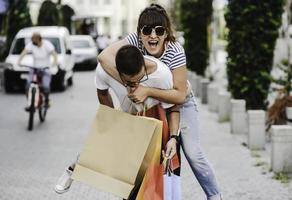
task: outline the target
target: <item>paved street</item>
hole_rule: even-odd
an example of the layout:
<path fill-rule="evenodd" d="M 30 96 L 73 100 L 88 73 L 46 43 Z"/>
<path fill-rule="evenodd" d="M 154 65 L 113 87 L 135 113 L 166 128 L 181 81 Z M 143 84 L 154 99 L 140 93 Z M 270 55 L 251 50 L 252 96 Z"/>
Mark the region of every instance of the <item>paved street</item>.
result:
<path fill-rule="evenodd" d="M 46 199 L 79 200 L 84 199 L 93 200 L 114 200 L 118 198 L 106 193 L 100 192 L 88 186 L 78 182 L 74 182 L 69 192 L 62 195 L 56 194 L 53 189 L 58 178 L 68 164 L 74 160 L 86 137 L 97 108 L 97 100 L 93 82 L 94 72 L 75 72 L 74 86 L 63 93 L 52 93 L 52 105 L 45 123 L 41 124 L 37 121 L 35 128 L 32 132 L 26 131 L 28 117 L 24 110 L 25 98 L 23 94 L 6 94 L 0 91 L 0 159 L 0 200 L 42 200 Z M 229 123 L 218 124 L 216 120 L 218 116 L 214 113 L 208 113 L 206 105 L 199 105 L 201 125 L 201 139 L 204 152 L 215 170 L 223 193 L 224 200 L 292 200 L 292 183 L 284 184 L 272 179 L 273 173 L 269 172 L 269 152 L 265 151 L 252 153 L 241 144 L 246 137 L 230 135 Z M 205 200 L 204 195 L 184 159 L 183 161 L 182 174 L 182 182 L 183 200 Z M 256 168 L 257 163 L 265 163 Z"/>

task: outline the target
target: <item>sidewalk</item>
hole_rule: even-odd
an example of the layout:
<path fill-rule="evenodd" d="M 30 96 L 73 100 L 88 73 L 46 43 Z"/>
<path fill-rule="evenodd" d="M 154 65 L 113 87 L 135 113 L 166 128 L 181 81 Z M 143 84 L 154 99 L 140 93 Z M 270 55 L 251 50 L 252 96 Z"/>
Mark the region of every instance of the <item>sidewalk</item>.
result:
<path fill-rule="evenodd" d="M 217 123 L 217 113 L 209 113 L 207 105 L 202 105 L 199 103 L 199 109 L 201 137 L 201 142 L 203 150 L 210 163 L 211 163 L 214 169 L 223 195 L 223 200 L 292 200 L 292 180 L 287 184 L 283 184 L 278 181 L 273 179 L 273 172 L 270 172 L 270 164 L 269 143 L 267 146 L 267 151 L 262 151 L 252 152 L 243 145 L 241 144 L 248 138 L 244 135 L 234 135 L 230 134 L 230 127 L 229 122 L 223 123 Z M 183 200 L 193 200 L 191 199 L 201 200 L 205 199 L 203 192 L 193 175 L 185 160 L 183 160 L 182 175 L 182 184 Z M 200 102 L 200 98 L 196 100 Z"/>
<path fill-rule="evenodd" d="M 96 102 L 95 88 L 92 83 L 93 71 L 75 74 L 75 85 L 64 93 L 53 93 L 51 98 L 55 101 L 45 123 L 37 126 L 33 132 L 24 131 L 27 116 L 23 109 L 24 95 L 5 95 L 0 92 L 1 106 L 5 117 L 1 118 L 0 129 L 1 136 L 0 155 L 2 159 L 0 166 L 0 200 L 101 200 L 120 200 L 122 199 L 108 193 L 102 192 L 82 183 L 75 181 L 67 193 L 60 195 L 56 194 L 53 189 L 62 172 L 73 160 L 82 147 L 95 114 Z M 246 147 L 240 145 L 247 137 L 230 135 L 229 123 L 217 124 L 217 113 L 209 113 L 207 105 L 199 105 L 199 111 L 202 147 L 206 156 L 214 168 L 221 188 L 224 200 L 292 200 L 292 183 L 286 185 L 272 179 L 273 173 L 269 172 L 269 164 L 265 164 L 258 167 L 253 166 L 262 162 L 269 163 L 269 152 L 264 151 L 251 153 Z M 182 174 L 182 200 L 205 200 L 205 196 L 185 161 L 183 159 Z M 258 153 L 262 157 L 255 157 Z"/>

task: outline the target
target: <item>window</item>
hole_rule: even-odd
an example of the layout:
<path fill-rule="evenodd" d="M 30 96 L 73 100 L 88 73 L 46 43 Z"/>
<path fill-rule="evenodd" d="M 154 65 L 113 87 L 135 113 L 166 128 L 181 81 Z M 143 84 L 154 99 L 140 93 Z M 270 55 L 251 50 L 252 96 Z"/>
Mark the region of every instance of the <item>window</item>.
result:
<path fill-rule="evenodd" d="M 122 35 L 126 35 L 127 33 L 127 22 L 124 18 L 122 21 Z"/>
<path fill-rule="evenodd" d="M 12 50 L 12 54 L 20 54 L 22 50 L 23 50 L 25 45 L 24 38 L 19 38 L 21 39 L 17 39 L 14 45 Z"/>
<path fill-rule="evenodd" d="M 98 0 L 90 0 L 90 4 L 94 6 L 94 5 L 98 5 L 99 4 Z"/>
<path fill-rule="evenodd" d="M 12 49 L 12 54 L 16 54 L 16 55 L 21 53 L 25 46 L 25 42 L 26 43 L 31 40 L 28 39 L 20 38 L 18 39 L 17 39 Z M 58 38 L 44 38 L 42 39 L 50 41 L 54 46 L 55 48 L 55 51 L 59 54 L 61 53 L 60 42 Z"/>
<path fill-rule="evenodd" d="M 111 0 L 104 0 L 104 4 L 107 5 L 111 4 Z"/>
<path fill-rule="evenodd" d="M 83 3 L 83 0 L 76 0 L 76 3 L 80 5 L 84 4 Z"/>
<path fill-rule="evenodd" d="M 73 40 L 72 42 L 71 40 L 72 47 L 77 48 L 89 48 L 90 47 L 90 43 L 88 41 L 84 40 Z"/>
<path fill-rule="evenodd" d="M 61 52 L 60 44 L 60 40 L 57 38 L 47 38 L 45 37 L 42 39 L 50 41 L 54 46 L 55 48 L 55 52 L 56 50 L 57 54 L 60 54 Z"/>

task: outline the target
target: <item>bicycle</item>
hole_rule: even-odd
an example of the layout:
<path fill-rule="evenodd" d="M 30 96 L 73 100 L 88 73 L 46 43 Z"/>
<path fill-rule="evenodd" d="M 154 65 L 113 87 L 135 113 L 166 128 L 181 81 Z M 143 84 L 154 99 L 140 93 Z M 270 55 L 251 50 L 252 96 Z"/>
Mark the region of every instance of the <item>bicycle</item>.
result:
<path fill-rule="evenodd" d="M 39 69 L 28 66 L 24 66 L 33 69 L 33 77 L 28 89 L 27 99 L 27 103 L 28 105 L 26 110 L 29 114 L 28 127 L 29 132 L 33 129 L 34 121 L 34 115 L 36 111 L 38 111 L 40 122 L 44 122 L 47 114 L 48 107 L 45 103 L 45 96 L 43 92 L 42 91 L 41 81 L 42 77 L 42 71 L 40 70 L 44 70 L 47 68 L 41 69 Z"/>

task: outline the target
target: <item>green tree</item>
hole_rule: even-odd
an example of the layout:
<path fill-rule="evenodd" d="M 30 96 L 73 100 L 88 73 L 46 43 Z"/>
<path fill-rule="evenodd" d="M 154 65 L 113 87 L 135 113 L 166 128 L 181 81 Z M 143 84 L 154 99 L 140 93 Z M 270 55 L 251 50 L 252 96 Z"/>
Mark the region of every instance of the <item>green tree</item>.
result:
<path fill-rule="evenodd" d="M 61 21 L 61 25 L 67 27 L 69 31 L 70 29 L 71 31 L 71 18 L 74 14 L 75 13 L 73 9 L 69 6 L 68 5 L 64 5 L 62 6 L 61 7 L 62 18 Z"/>
<path fill-rule="evenodd" d="M 276 40 L 278 36 L 278 30 L 281 24 L 281 17 L 283 10 L 283 4 L 285 0 L 271 0 L 259 1 L 247 0 L 243 1 L 229 0 L 228 8 L 225 18 L 226 16 L 227 27 L 229 28 L 227 52 L 228 52 L 227 65 L 228 87 L 234 98 L 239 99 L 245 99 L 247 104 L 247 109 L 261 109 L 266 108 L 266 100 L 271 80 L 265 75 L 272 70 L 273 53 Z"/>
<path fill-rule="evenodd" d="M 180 11 L 181 27 L 184 34 L 185 43 L 184 46 L 186 52 L 187 62 L 187 66 L 190 70 L 194 71 L 198 74 L 204 76 L 208 63 L 209 56 L 208 37 L 208 27 L 211 21 L 212 9 L 212 0 L 180 0 Z"/>
<path fill-rule="evenodd" d="M 40 26 L 53 26 L 60 25 L 60 15 L 58 11 L 57 4 L 54 3 L 49 0 L 45 0 L 42 4 L 40 8 L 38 17 L 37 24 Z"/>
<path fill-rule="evenodd" d="M 64 26 L 68 28 L 69 31 L 71 28 L 71 18 L 74 14 L 75 13 L 73 9 L 70 6 L 66 5 L 62 5 L 60 0 L 59 0 L 57 4 L 52 2 L 48 0 L 47 0 L 42 3 L 39 13 L 38 19 L 38 23 L 36 23 L 40 26 Z"/>
<path fill-rule="evenodd" d="M 26 0 L 10 0 L 10 3 L 7 18 L 7 31 L 6 29 L 7 35 L 5 49 L 1 55 L 1 59 L 5 58 L 8 54 L 11 44 L 15 36 L 20 29 L 31 26 L 32 24 L 31 18 L 29 13 L 29 9 L 27 5 L 28 1 Z"/>

